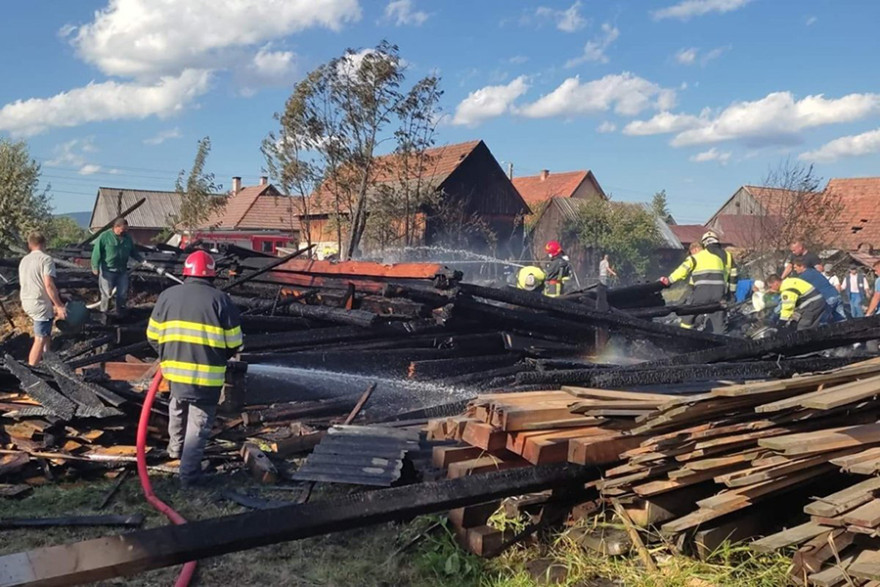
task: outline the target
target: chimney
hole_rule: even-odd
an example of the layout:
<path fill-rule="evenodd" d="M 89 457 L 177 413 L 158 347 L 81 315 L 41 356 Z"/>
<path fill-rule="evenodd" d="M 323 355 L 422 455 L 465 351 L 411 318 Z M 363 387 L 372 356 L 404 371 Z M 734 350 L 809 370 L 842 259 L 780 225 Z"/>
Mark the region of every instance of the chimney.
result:
<path fill-rule="evenodd" d="M 268 184 L 268 177 L 266 176 L 260 176 L 259 184 L 260 186 L 264 186 Z"/>
<path fill-rule="evenodd" d="M 508 162 L 508 176 L 511 181 L 515 175 L 513 175 L 514 171 L 514 167 L 512 162 Z"/>
<path fill-rule="evenodd" d="M 241 176 L 232 176 L 232 182 L 231 195 L 235 195 L 241 191 Z"/>
<path fill-rule="evenodd" d="M 543 181 L 547 179 L 549 175 L 550 171 L 547 169 L 542 169 L 540 173 L 540 177 L 541 181 Z"/>

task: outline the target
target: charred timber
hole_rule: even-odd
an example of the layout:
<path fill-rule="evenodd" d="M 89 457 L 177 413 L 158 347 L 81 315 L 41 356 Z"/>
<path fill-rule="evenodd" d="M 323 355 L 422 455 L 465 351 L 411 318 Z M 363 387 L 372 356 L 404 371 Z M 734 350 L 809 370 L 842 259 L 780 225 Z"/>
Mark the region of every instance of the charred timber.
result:
<path fill-rule="evenodd" d="M 292 304 L 283 310 L 285 314 L 296 317 L 323 321 L 333 323 L 367 328 L 376 324 L 379 320 L 379 315 L 362 310 L 349 310 L 342 308 L 318 305 Z"/>
<path fill-rule="evenodd" d="M 651 322 L 628 316 L 598 311 L 579 304 L 555 299 L 540 295 L 511 288 L 491 288 L 470 284 L 461 284 L 460 290 L 473 296 L 546 311 L 593 326 L 604 326 L 610 329 L 620 331 L 638 332 L 700 343 L 704 346 L 708 344 L 717 346 L 729 343 L 729 337 L 690 330 L 684 330 L 678 327 Z"/>
<path fill-rule="evenodd" d="M 0 587 L 15 585 L 67 585 L 97 581 L 241 550 L 393 521 L 407 520 L 417 516 L 489 501 L 509 496 L 581 484 L 595 477 L 595 470 L 566 464 L 522 468 L 456 479 L 360 493 L 335 500 L 288 506 L 130 533 L 0 556 Z"/>
<path fill-rule="evenodd" d="M 767 339 L 733 341 L 725 347 L 713 348 L 680 355 L 667 359 L 650 363 L 646 366 L 656 366 L 710 363 L 755 358 L 770 355 L 795 355 L 838 347 L 843 345 L 880 338 L 880 314 L 867 318 L 853 319 L 807 331 L 795 332 L 783 332 Z"/>
<path fill-rule="evenodd" d="M 456 315 L 460 313 L 464 316 L 485 321 L 489 319 L 502 328 L 515 328 L 524 330 L 554 334 L 566 333 L 579 339 L 589 339 L 593 334 L 591 330 L 586 330 L 582 324 L 578 324 L 543 313 L 531 310 L 513 309 L 491 304 L 477 300 L 470 296 L 463 295 L 456 299 L 454 305 L 454 311 Z"/>
<path fill-rule="evenodd" d="M 678 316 L 684 316 L 706 314 L 726 309 L 727 305 L 722 302 L 717 303 L 696 305 L 678 305 L 664 306 L 653 308 L 642 308 L 627 310 L 628 315 L 644 319 L 666 316 L 670 314 L 675 314 Z"/>
<path fill-rule="evenodd" d="M 509 353 L 504 355 L 479 356 L 475 357 L 413 361 L 409 366 L 408 377 L 415 380 L 438 379 L 456 374 L 470 373 L 489 370 L 501 367 L 508 367 L 518 362 L 521 358 L 520 354 Z"/>
<path fill-rule="evenodd" d="M 264 274 L 281 265 L 288 262 L 312 249 L 316 245 L 309 245 L 308 247 L 297 250 L 285 256 L 272 261 L 264 265 L 264 266 L 249 274 L 241 277 L 224 286 L 221 291 L 228 291 L 233 288 L 254 279 L 254 278 Z"/>
<path fill-rule="evenodd" d="M 137 355 L 151 350 L 150 344 L 146 341 L 140 342 L 110 350 L 106 352 L 97 354 L 67 362 L 67 366 L 74 369 L 112 360 L 130 354 Z"/>
<path fill-rule="evenodd" d="M 297 402 L 273 407 L 261 410 L 252 410 L 241 413 L 245 426 L 249 426 L 262 423 L 268 423 L 286 421 L 314 417 L 343 414 L 351 410 L 357 403 L 359 396 L 349 396 L 341 398 L 310 402 Z"/>

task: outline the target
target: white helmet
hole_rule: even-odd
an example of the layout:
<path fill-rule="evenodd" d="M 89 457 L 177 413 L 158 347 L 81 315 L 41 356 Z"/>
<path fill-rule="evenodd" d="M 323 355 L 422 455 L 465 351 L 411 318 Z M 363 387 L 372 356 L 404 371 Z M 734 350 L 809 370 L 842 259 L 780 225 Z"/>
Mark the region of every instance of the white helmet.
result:
<path fill-rule="evenodd" d="M 719 240 L 718 236 L 713 230 L 709 230 L 701 236 L 701 243 L 705 246 L 712 244 L 718 244 Z"/>

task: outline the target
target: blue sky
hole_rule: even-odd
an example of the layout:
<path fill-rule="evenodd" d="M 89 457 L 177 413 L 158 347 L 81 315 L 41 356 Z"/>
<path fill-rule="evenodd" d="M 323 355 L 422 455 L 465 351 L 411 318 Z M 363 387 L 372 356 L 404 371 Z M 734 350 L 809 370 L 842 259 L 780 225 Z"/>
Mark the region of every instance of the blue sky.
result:
<path fill-rule="evenodd" d="M 590 168 L 614 199 L 645 202 L 658 189 L 665 189 L 678 222 L 703 223 L 740 184 L 760 183 L 769 168 L 786 157 L 812 164 L 823 178 L 880 175 L 880 93 L 876 63 L 880 53 L 880 3 L 872 0 L 583 0 L 577 1 L 447 0 L 37 0 L 4 6 L 7 25 L 0 39 L 5 84 L 0 84 L 0 135 L 26 139 L 52 187 L 57 212 L 90 210 L 98 185 L 171 190 L 177 171 L 190 165 L 199 137 L 210 136 L 214 145 L 208 166 L 227 189 L 232 175 L 243 175 L 245 184 L 255 183 L 265 162 L 258 148 L 295 83 L 310 69 L 350 48 L 370 47 L 385 38 L 399 46 L 413 79 L 437 70 L 443 79 L 445 118 L 438 135 L 439 144 L 482 138 L 501 163 L 513 162 L 516 175 Z"/>

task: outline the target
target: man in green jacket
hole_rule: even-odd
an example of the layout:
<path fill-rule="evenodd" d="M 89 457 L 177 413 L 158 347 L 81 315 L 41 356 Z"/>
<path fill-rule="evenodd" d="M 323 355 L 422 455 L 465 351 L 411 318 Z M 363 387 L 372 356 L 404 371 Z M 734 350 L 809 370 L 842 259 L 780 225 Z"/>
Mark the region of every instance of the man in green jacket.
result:
<path fill-rule="evenodd" d="M 91 267 L 94 274 L 99 276 L 99 286 L 101 298 L 100 309 L 105 314 L 109 311 L 110 297 L 115 287 L 116 313 L 124 314 L 129 286 L 128 260 L 132 259 L 136 261 L 142 260 L 128 231 L 128 221 L 120 217 L 115 220 L 112 229 L 106 231 L 100 235 L 94 244 L 91 259 Z"/>

